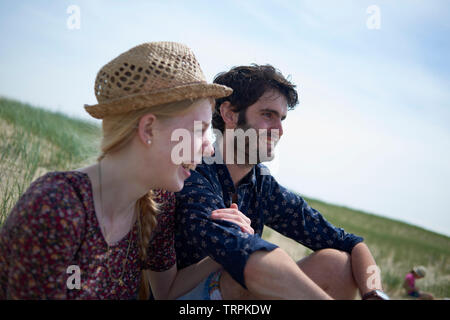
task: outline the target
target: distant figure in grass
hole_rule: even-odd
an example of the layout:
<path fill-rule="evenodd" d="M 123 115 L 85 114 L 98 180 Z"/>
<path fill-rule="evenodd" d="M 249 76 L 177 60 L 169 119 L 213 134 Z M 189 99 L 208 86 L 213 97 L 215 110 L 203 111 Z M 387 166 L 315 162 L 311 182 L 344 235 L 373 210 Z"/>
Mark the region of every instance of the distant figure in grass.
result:
<path fill-rule="evenodd" d="M 404 285 L 403 285 L 407 292 L 408 296 L 409 296 L 423 300 L 430 300 L 434 299 L 433 295 L 432 294 L 420 291 L 418 287 L 415 284 L 415 280 L 418 279 L 424 278 L 426 274 L 426 270 L 425 267 L 421 266 L 416 266 L 418 267 L 415 267 L 405 276 Z"/>

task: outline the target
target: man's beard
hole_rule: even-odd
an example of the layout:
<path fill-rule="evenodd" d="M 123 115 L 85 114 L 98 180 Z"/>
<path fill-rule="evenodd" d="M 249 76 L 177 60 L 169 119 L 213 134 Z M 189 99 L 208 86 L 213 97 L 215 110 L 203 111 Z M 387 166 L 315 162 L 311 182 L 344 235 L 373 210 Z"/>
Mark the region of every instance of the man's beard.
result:
<path fill-rule="evenodd" d="M 277 134 L 273 134 L 272 130 L 262 130 L 260 131 L 250 126 L 245 119 L 241 119 L 241 114 L 240 116 L 235 131 L 241 129 L 245 134 L 249 130 L 253 130 L 253 136 L 256 136 L 256 139 L 252 139 L 247 135 L 244 136 L 244 143 L 242 143 L 242 138 L 240 139 L 234 134 L 234 160 L 235 164 L 253 165 L 273 160 L 275 156 L 274 151 L 275 146 L 279 139 Z M 274 142 L 267 144 L 268 139 Z"/>

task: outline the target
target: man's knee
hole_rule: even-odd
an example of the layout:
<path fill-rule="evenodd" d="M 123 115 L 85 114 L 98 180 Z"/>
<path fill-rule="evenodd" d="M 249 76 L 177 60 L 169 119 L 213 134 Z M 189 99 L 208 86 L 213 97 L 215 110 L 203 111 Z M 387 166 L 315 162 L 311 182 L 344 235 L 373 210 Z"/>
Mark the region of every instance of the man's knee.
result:
<path fill-rule="evenodd" d="M 347 260 L 350 258 L 350 254 L 347 253 L 347 252 L 336 249 L 330 248 L 325 248 L 327 249 L 322 249 L 317 251 L 312 254 L 315 254 L 325 256 L 334 259 L 340 259 L 343 261 Z"/>
<path fill-rule="evenodd" d="M 357 290 L 352 271 L 351 255 L 346 252 L 335 249 L 327 248 L 315 252 L 298 262 L 298 266 L 315 282 L 328 293 L 335 298 L 340 299 L 351 299 L 356 296 Z"/>
<path fill-rule="evenodd" d="M 318 250 L 312 254 L 316 260 L 322 262 L 323 267 L 330 270 L 333 273 L 337 272 L 341 273 L 346 271 L 351 272 L 351 255 L 347 252 L 335 249 L 328 248 L 326 249 Z"/>
<path fill-rule="evenodd" d="M 351 255 L 347 252 L 335 249 L 323 249 L 318 252 L 319 255 L 324 256 L 327 263 L 328 269 L 331 274 L 335 274 L 341 276 L 345 281 L 349 281 L 353 279 L 352 267 L 351 260 Z"/>

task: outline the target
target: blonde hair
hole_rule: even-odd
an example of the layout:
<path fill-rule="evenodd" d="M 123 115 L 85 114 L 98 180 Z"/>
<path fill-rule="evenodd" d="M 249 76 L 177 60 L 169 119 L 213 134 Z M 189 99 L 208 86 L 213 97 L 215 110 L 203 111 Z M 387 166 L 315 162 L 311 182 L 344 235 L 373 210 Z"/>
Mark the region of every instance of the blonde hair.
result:
<path fill-rule="evenodd" d="M 97 158 L 100 162 L 106 155 L 119 150 L 126 146 L 134 137 L 137 132 L 139 121 L 145 114 L 152 113 L 159 119 L 165 119 L 186 114 L 197 100 L 189 100 L 191 99 L 177 102 L 145 108 L 121 114 L 107 116 L 103 118 L 102 124 L 103 136 L 101 144 L 101 155 Z M 138 222 L 140 243 L 139 246 L 141 260 L 145 261 L 147 257 L 147 250 L 152 230 L 156 228 L 157 221 L 156 217 L 159 212 L 159 208 L 153 196 L 153 191 L 149 189 L 148 193 L 139 199 L 136 204 L 138 211 Z M 139 293 L 139 299 L 148 299 L 150 295 L 149 282 L 146 272 L 142 269 L 141 282 Z M 214 106 L 214 100 L 210 99 L 211 105 Z"/>

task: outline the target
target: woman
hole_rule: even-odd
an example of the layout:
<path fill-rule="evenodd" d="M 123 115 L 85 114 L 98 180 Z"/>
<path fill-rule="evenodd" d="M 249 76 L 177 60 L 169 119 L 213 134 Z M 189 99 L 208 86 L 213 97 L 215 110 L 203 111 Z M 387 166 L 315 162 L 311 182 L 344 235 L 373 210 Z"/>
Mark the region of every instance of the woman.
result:
<path fill-rule="evenodd" d="M 189 170 L 195 168 L 195 160 L 211 151 L 211 145 L 204 134 L 210 122 L 213 99 L 229 95 L 232 90 L 224 86 L 206 83 L 199 65 L 190 49 L 178 43 L 158 42 L 139 45 L 122 54 L 104 66 L 97 75 L 95 89 L 98 104 L 84 107 L 91 116 L 102 120 L 103 137 L 99 162 L 90 166 L 67 172 L 51 172 L 34 181 L 12 210 L 0 233 L 0 299 L 124 299 L 135 298 L 142 279 L 142 298 L 148 298 L 148 281 L 143 270 L 158 264 L 164 272 L 164 286 L 158 281 L 156 296 L 163 298 L 175 297 L 189 290 L 206 275 L 219 268 L 216 263 L 207 259 L 189 269 L 177 271 L 172 250 L 166 246 L 162 248 L 148 247 L 152 232 L 155 228 L 158 209 L 151 189 L 163 189 L 172 192 L 181 190 L 185 179 L 190 175 Z M 174 161 L 173 148 L 178 144 L 170 138 L 173 131 L 181 128 L 191 133 L 192 154 L 183 157 L 184 162 Z M 250 233 L 249 220 L 233 206 L 232 220 Z M 159 201 L 164 205 L 170 204 L 170 193 L 159 192 Z M 194 121 L 201 122 L 201 132 L 194 132 Z M 158 235 L 165 234 L 165 230 L 159 230 Z M 179 281 L 189 277 L 188 283 Z"/>

